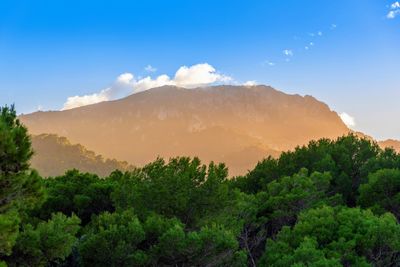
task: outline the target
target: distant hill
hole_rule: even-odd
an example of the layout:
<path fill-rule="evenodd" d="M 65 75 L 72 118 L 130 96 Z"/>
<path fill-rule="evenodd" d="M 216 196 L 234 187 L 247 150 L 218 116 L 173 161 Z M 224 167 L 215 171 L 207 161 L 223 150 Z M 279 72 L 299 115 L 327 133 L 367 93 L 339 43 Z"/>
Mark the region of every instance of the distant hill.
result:
<path fill-rule="evenodd" d="M 383 149 L 387 148 L 391 148 L 395 150 L 398 153 L 400 153 L 400 141 L 398 140 L 390 139 L 379 141 L 375 140 L 372 136 L 367 135 L 361 132 L 354 132 L 358 137 L 368 139 L 368 140 L 376 142 L 379 146 L 379 147 Z"/>
<path fill-rule="evenodd" d="M 116 169 L 125 170 L 134 168 L 126 162 L 121 162 L 116 160 L 104 159 L 101 155 L 97 155 L 93 152 L 78 144 L 73 145 L 64 137 L 60 137 L 53 134 L 40 134 L 42 135 L 32 136 L 32 145 L 35 153 L 31 161 L 32 168 L 36 168 L 43 177 L 62 175 L 67 170 L 75 168 L 83 172 L 87 172 L 94 173 L 100 176 L 106 176 Z"/>
<path fill-rule="evenodd" d="M 142 165 L 160 156 L 167 158 L 175 156 L 199 156 L 205 163 L 211 160 L 226 162 L 230 169 L 230 174 L 241 174 L 254 167 L 257 161 L 268 155 L 277 155 L 281 152 L 306 143 L 311 140 L 324 137 L 333 138 L 346 134 L 350 131 L 336 113 L 325 104 L 310 96 L 289 95 L 267 86 L 220 86 L 192 89 L 185 89 L 172 86 L 163 86 L 132 95 L 116 101 L 110 101 L 63 111 L 37 112 L 19 117 L 33 134 L 50 133 L 67 137 L 71 142 L 83 144 L 87 148 L 107 157 L 121 159 L 136 165 Z"/>
<path fill-rule="evenodd" d="M 378 142 L 379 146 L 383 148 L 389 147 L 387 148 L 392 148 L 399 153 L 400 153 L 400 141 L 391 139 L 389 139 L 387 140 Z"/>

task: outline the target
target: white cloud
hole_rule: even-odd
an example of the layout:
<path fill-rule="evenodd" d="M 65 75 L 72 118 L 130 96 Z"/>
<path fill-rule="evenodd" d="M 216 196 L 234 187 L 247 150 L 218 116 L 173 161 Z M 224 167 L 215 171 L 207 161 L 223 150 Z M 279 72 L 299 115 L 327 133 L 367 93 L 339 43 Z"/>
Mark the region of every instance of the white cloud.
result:
<path fill-rule="evenodd" d="M 338 27 L 337 26 L 336 24 L 331 24 L 331 25 L 330 29 L 333 30 Z"/>
<path fill-rule="evenodd" d="M 323 33 L 320 31 L 319 30 L 317 34 L 319 35 L 317 36 L 322 36 Z"/>
<path fill-rule="evenodd" d="M 400 2 L 398 1 L 395 2 L 390 5 L 390 10 L 387 14 L 386 17 L 389 19 L 393 19 L 397 16 L 400 15 Z"/>
<path fill-rule="evenodd" d="M 250 87 L 251 86 L 256 86 L 257 84 L 258 83 L 254 80 L 249 80 L 251 81 L 247 81 L 242 85 Z"/>
<path fill-rule="evenodd" d="M 199 64 L 191 66 L 192 67 L 183 66 L 179 68 L 175 75 L 174 81 L 176 85 L 188 88 L 190 88 L 210 84 L 218 82 L 228 82 L 232 80 L 232 78 L 228 76 L 223 75 L 217 72 L 214 67 L 206 63 L 202 63 L 204 64 Z"/>
<path fill-rule="evenodd" d="M 90 95 L 68 97 L 66 102 L 65 102 L 63 107 L 62 110 L 66 110 L 78 107 L 97 103 L 109 100 L 108 96 L 107 95 L 107 90 L 103 90 L 99 93 L 95 93 Z"/>
<path fill-rule="evenodd" d="M 146 71 L 149 72 L 156 72 L 157 70 L 158 69 L 150 65 L 147 65 L 145 68 Z"/>
<path fill-rule="evenodd" d="M 231 77 L 217 72 L 215 68 L 207 63 L 203 63 L 190 66 L 191 67 L 183 66 L 176 71 L 174 78 L 172 80 L 167 74 L 160 75 L 155 78 L 148 76 L 144 78 L 135 78 L 134 74 L 128 73 L 121 74 L 111 86 L 96 93 L 80 96 L 73 96 L 68 98 L 61 110 L 65 110 L 106 101 L 113 100 L 127 96 L 131 94 L 147 90 L 151 88 L 167 85 L 173 85 L 188 88 L 192 88 L 200 86 L 204 86 L 223 82 L 226 83 L 234 81 Z"/>
<path fill-rule="evenodd" d="M 116 99 L 127 95 L 133 91 L 131 89 L 135 82 L 133 74 L 129 73 L 124 73 L 119 75 L 112 85 L 109 87 L 100 91 L 100 92 L 82 96 L 75 95 L 77 96 L 68 97 L 66 102 L 64 104 L 62 110 L 65 110 L 87 105 L 93 104 L 105 101 Z"/>
<path fill-rule="evenodd" d="M 398 1 L 393 3 L 392 3 L 390 7 L 391 9 L 395 9 L 400 8 L 400 2 Z"/>
<path fill-rule="evenodd" d="M 120 75 L 117 78 L 116 82 L 118 83 L 125 84 L 129 84 L 133 79 L 134 78 L 133 74 L 129 73 L 124 73 Z"/>
<path fill-rule="evenodd" d="M 339 115 L 341 119 L 349 128 L 354 127 L 356 123 L 355 122 L 355 118 L 350 115 L 344 112 L 340 113 Z"/>
<path fill-rule="evenodd" d="M 293 51 L 289 49 L 285 49 L 284 51 L 283 49 L 283 54 L 286 56 L 293 56 Z"/>
<path fill-rule="evenodd" d="M 393 19 L 398 15 L 400 15 L 400 9 L 398 10 L 393 10 L 389 11 L 386 17 L 389 19 Z"/>
<path fill-rule="evenodd" d="M 309 50 L 309 47 L 307 46 L 303 47 L 306 49 L 304 50 Z"/>
<path fill-rule="evenodd" d="M 176 85 L 173 80 L 171 80 L 169 76 L 164 74 L 153 79 L 149 76 L 146 77 L 136 81 L 134 85 L 133 84 L 132 93 L 134 93 L 144 91 L 149 89 L 166 85 Z"/>

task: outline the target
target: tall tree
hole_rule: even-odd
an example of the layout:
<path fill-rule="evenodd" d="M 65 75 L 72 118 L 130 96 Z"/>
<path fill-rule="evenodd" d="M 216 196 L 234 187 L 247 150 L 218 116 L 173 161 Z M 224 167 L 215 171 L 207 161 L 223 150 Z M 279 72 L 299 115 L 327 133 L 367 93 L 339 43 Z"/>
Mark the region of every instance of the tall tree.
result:
<path fill-rule="evenodd" d="M 17 118 L 16 112 L 14 106 L 0 108 L 0 258 L 10 254 L 19 232 L 19 224 L 21 220 L 21 215 L 24 209 L 31 207 L 42 194 L 40 178 L 36 172 L 29 170 L 29 161 L 33 153 L 31 146 L 31 142 L 26 127 L 23 126 Z"/>

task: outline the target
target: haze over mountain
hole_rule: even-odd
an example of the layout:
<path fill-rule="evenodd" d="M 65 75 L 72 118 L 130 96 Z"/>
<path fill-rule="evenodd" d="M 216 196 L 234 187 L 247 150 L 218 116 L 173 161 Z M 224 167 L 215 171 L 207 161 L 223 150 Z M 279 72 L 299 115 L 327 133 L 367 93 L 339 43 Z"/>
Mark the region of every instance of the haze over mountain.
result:
<path fill-rule="evenodd" d="M 350 131 L 335 112 L 326 105 L 311 96 L 289 95 L 267 86 L 219 86 L 190 89 L 186 89 L 173 86 L 163 86 L 132 95 L 119 100 L 105 102 L 64 111 L 37 112 L 19 117 L 32 134 L 49 133 L 67 137 L 72 143 L 79 143 L 103 156 L 127 161 L 135 165 L 143 165 L 159 156 L 167 158 L 177 156 L 198 156 L 205 162 L 213 160 L 227 163 L 231 174 L 240 174 L 253 167 L 257 161 L 268 155 L 276 155 L 284 151 L 306 143 L 311 140 L 324 137 L 333 138 L 346 134 Z"/>
<path fill-rule="evenodd" d="M 100 176 L 106 176 L 116 169 L 123 171 L 132 169 L 134 167 L 125 162 L 118 161 L 114 159 L 104 159 L 101 155 L 97 155 L 92 151 L 87 150 L 84 146 L 77 144 L 73 145 L 64 137 L 60 137 L 53 134 L 32 135 L 32 145 L 34 152 L 31 162 L 31 166 L 39 171 L 42 176 L 56 176 L 64 174 L 66 170 L 77 169 L 83 172 L 87 172 L 94 173 Z"/>

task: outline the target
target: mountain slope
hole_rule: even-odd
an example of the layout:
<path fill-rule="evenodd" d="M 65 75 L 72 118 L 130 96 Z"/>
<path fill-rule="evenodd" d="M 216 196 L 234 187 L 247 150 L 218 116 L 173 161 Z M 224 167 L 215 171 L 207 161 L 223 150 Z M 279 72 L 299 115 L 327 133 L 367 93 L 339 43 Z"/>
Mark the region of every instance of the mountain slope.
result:
<path fill-rule="evenodd" d="M 105 102 L 64 111 L 38 112 L 21 116 L 21 120 L 33 134 L 50 133 L 65 136 L 73 142 L 79 143 L 105 156 L 125 160 L 136 165 L 142 165 L 160 156 L 164 157 L 181 156 L 198 156 L 204 161 L 226 161 L 233 174 L 242 173 L 251 168 L 261 159 L 260 155 L 276 154 L 280 151 L 291 149 L 298 145 L 305 144 L 310 140 L 324 137 L 333 138 L 348 133 L 349 129 L 343 123 L 337 114 L 329 109 L 327 105 L 310 96 L 288 95 L 267 86 L 221 86 L 192 89 L 186 89 L 170 86 L 163 86 L 132 95 L 120 100 Z"/>
<path fill-rule="evenodd" d="M 60 137 L 53 134 L 40 134 L 42 135 L 32 136 L 32 144 L 34 151 L 34 155 L 31 161 L 31 165 L 35 170 L 36 168 L 43 177 L 62 175 L 67 170 L 75 168 L 83 172 L 88 172 L 97 174 L 100 176 L 106 176 L 116 169 L 122 170 L 127 170 L 133 168 L 128 163 L 115 160 L 105 159 L 101 156 L 97 155 L 93 152 L 88 150 L 81 145 L 73 145 L 64 137 Z"/>
<path fill-rule="evenodd" d="M 400 153 L 400 141 L 391 139 L 388 139 L 384 141 L 379 141 L 378 143 L 380 147 L 385 148 L 392 148 L 398 153 Z"/>
<path fill-rule="evenodd" d="M 374 137 L 365 134 L 361 132 L 352 132 L 355 134 L 359 137 L 362 138 L 364 138 L 377 143 L 377 144 L 381 149 L 390 148 L 391 148 L 398 153 L 400 153 L 400 141 L 398 140 L 390 139 L 378 141 L 373 138 Z"/>

